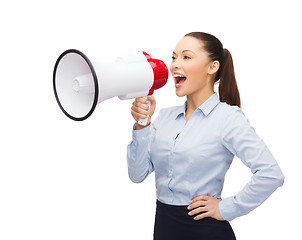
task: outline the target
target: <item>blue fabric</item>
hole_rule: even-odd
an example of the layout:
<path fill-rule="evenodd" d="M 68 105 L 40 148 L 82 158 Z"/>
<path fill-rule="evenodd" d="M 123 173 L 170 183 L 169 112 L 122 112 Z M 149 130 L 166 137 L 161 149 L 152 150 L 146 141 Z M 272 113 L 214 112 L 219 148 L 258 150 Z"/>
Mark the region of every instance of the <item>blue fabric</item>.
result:
<path fill-rule="evenodd" d="M 220 198 L 223 187 L 225 175 L 229 168 L 235 155 L 254 173 L 251 179 L 239 193 L 223 199 L 219 205 L 220 213 L 224 219 L 230 221 L 237 217 L 247 214 L 266 200 L 284 181 L 284 177 L 275 159 L 263 141 L 254 130 L 240 108 L 221 103 L 215 92 L 207 101 L 197 108 L 187 123 L 185 116 L 186 103 L 182 106 L 178 106 L 161 110 L 153 124 L 141 130 L 133 130 L 133 138 L 127 149 L 128 170 L 130 179 L 137 183 L 141 182 L 151 173 L 155 171 L 157 198 L 160 202 L 173 205 L 189 205 L 192 199 L 200 195 L 208 195 L 213 197 Z"/>

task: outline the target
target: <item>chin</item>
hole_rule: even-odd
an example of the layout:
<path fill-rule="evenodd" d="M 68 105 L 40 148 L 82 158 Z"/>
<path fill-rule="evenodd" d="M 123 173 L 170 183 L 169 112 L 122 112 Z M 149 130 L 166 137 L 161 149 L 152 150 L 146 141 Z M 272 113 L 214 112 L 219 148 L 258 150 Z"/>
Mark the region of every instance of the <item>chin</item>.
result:
<path fill-rule="evenodd" d="M 184 97 L 188 95 L 186 94 L 182 91 L 180 91 L 176 89 L 176 92 L 175 92 L 178 97 Z"/>

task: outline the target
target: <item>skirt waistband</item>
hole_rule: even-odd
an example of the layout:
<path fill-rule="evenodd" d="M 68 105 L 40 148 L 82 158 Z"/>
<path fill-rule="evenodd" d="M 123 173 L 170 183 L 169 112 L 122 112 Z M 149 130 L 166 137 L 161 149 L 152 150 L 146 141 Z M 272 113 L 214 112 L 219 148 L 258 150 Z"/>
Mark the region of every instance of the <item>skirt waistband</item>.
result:
<path fill-rule="evenodd" d="M 188 216 L 188 208 L 187 210 L 188 205 L 172 205 L 160 202 L 158 199 L 156 203 L 157 205 L 157 212 L 161 214 L 167 214 L 175 216 Z"/>
<path fill-rule="evenodd" d="M 208 217 L 200 220 L 193 220 L 194 216 L 189 216 L 187 206 L 183 206 L 171 205 L 163 203 L 157 200 L 156 216 L 155 220 L 154 233 L 154 240 L 165 240 L 169 239 L 178 240 L 193 240 L 198 239 L 203 240 L 234 240 L 236 239 L 233 231 L 228 221 L 220 221 L 213 218 Z"/>
<path fill-rule="evenodd" d="M 167 217 L 169 219 L 177 219 L 177 221 L 182 223 L 185 224 L 199 225 L 206 224 L 223 224 L 230 223 L 227 221 L 222 221 L 209 217 L 204 218 L 200 220 L 194 220 L 194 217 L 202 213 L 200 213 L 190 216 L 189 214 L 188 216 L 189 210 L 187 209 L 188 205 L 180 205 L 182 206 L 176 205 L 171 205 L 163 203 L 158 200 L 157 199 L 157 203 L 156 214 L 159 215 Z"/>

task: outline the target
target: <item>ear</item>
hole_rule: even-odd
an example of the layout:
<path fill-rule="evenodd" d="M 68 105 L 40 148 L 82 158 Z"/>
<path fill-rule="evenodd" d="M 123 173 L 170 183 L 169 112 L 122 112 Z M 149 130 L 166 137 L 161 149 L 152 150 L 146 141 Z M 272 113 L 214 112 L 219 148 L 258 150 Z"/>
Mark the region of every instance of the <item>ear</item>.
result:
<path fill-rule="evenodd" d="M 210 75 L 216 74 L 216 73 L 218 70 L 220 66 L 220 65 L 219 61 L 215 60 L 216 61 L 211 62 L 209 66 L 208 73 Z"/>

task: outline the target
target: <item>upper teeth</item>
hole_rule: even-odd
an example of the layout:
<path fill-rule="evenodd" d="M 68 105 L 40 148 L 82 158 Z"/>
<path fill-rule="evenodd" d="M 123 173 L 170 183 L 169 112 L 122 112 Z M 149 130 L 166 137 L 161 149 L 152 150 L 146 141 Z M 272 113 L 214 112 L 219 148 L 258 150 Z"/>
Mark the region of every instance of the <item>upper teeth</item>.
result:
<path fill-rule="evenodd" d="M 174 77 L 186 77 L 184 75 L 176 74 L 174 74 Z"/>

